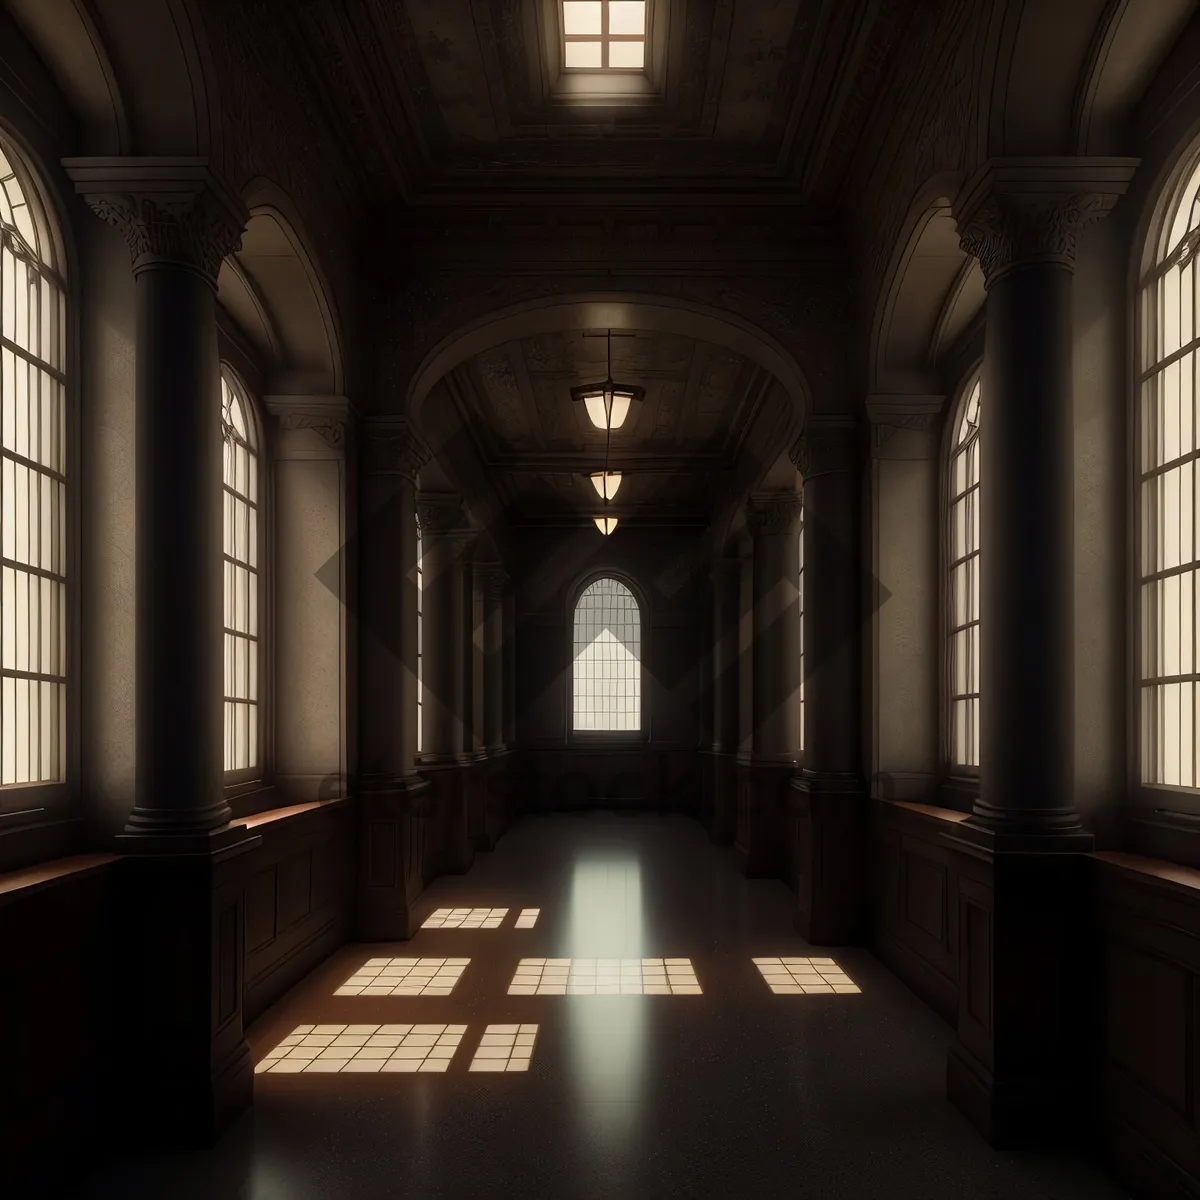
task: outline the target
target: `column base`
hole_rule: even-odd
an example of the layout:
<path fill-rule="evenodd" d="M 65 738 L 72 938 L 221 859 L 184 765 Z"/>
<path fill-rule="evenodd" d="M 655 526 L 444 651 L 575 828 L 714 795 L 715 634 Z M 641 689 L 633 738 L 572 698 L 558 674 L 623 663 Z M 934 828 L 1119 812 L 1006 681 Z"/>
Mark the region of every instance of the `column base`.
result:
<path fill-rule="evenodd" d="M 738 761 L 735 768 L 737 795 L 736 831 L 734 845 L 735 859 L 741 872 L 748 878 L 784 878 L 790 869 L 782 838 L 787 787 L 795 768 L 792 762 L 752 761 Z"/>
<path fill-rule="evenodd" d="M 163 852 L 161 838 L 154 838 L 154 850 L 127 835 L 118 878 L 121 942 L 118 957 L 121 967 L 117 988 L 121 1009 L 131 1017 L 125 1026 L 121 1067 L 114 1080 L 116 1110 L 138 1113 L 139 1136 L 160 1147 L 207 1146 L 253 1101 L 253 1065 L 243 1029 L 244 933 L 243 901 L 247 855 L 263 840 L 238 825 L 217 851 L 200 852 L 188 841 L 174 853 Z"/>
<path fill-rule="evenodd" d="M 733 844 L 736 836 L 738 805 L 738 785 L 734 754 L 717 747 L 703 754 L 704 823 L 710 839 L 715 845 L 726 846 Z"/>
<path fill-rule="evenodd" d="M 1078 1115 L 1087 1111 L 1089 1033 L 1086 1016 L 1093 989 L 1088 941 L 1079 935 L 1088 919 L 1087 835 L 1074 835 L 1069 853 L 1057 848 L 1062 839 L 1050 837 L 1035 851 L 994 850 L 980 831 L 964 830 L 960 845 L 968 854 L 958 888 L 958 998 L 957 1037 L 948 1054 L 947 1096 L 995 1147 L 1009 1149 L 1073 1145 L 1080 1132 Z"/>
<path fill-rule="evenodd" d="M 200 809 L 173 810 L 135 806 L 131 812 L 124 831 L 127 836 L 161 836 L 169 839 L 188 836 L 202 837 L 229 824 L 232 815 L 230 807 L 223 799 Z"/>
<path fill-rule="evenodd" d="M 804 770 L 790 780 L 789 815 L 792 822 L 791 836 L 794 852 L 797 905 L 794 922 L 796 930 L 812 945 L 843 945 L 861 940 L 864 922 L 865 789 L 858 775 L 821 773 Z"/>
<path fill-rule="evenodd" d="M 473 803 L 472 785 L 479 766 L 473 756 L 459 754 L 433 760 L 422 759 L 420 765 L 432 789 L 432 814 L 430 833 L 434 843 L 431 856 L 436 865 L 436 873 L 465 874 L 473 863 L 475 851 L 471 841 L 471 810 L 480 806 Z"/>
<path fill-rule="evenodd" d="M 432 812 L 433 793 L 427 780 L 415 774 L 396 779 L 364 779 L 360 786 L 359 813 L 359 851 L 357 933 L 360 940 L 408 940 L 416 930 L 416 920 L 412 906 L 425 888 L 429 820 Z"/>

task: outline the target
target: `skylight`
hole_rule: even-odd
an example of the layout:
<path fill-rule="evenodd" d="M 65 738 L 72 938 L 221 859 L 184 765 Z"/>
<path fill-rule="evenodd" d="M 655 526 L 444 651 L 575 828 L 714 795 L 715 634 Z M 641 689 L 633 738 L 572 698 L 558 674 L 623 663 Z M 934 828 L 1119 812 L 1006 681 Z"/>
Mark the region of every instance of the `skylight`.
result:
<path fill-rule="evenodd" d="M 569 70 L 618 71 L 642 71 L 645 66 L 646 32 L 646 0 L 562 0 L 562 24 L 564 40 L 564 67 Z"/>

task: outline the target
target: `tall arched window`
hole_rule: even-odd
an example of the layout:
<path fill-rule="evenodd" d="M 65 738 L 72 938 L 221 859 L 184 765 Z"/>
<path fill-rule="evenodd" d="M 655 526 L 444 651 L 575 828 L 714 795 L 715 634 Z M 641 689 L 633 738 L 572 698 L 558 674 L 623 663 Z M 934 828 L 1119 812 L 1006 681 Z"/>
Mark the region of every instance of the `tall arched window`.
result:
<path fill-rule="evenodd" d="M 423 545 L 419 520 L 417 524 L 416 603 L 417 627 L 417 644 L 416 701 L 417 709 L 416 750 L 419 754 L 423 748 Z"/>
<path fill-rule="evenodd" d="M 798 589 L 800 664 L 799 707 L 799 722 L 798 751 L 802 756 L 805 744 L 804 731 L 804 701 L 805 693 L 804 670 L 804 554 L 803 520 L 802 514 L 800 525 L 800 532 L 798 536 Z"/>
<path fill-rule="evenodd" d="M 1200 305 L 1196 258 L 1200 245 L 1200 160 L 1193 160 L 1168 204 L 1150 245 L 1140 293 L 1138 474 L 1140 606 L 1140 770 L 1143 783 L 1199 787 L 1196 723 L 1200 716 L 1195 694 L 1198 675 L 1196 640 L 1197 511 L 1196 460 L 1200 453 L 1196 406 L 1199 367 L 1197 309 Z"/>
<path fill-rule="evenodd" d="M 641 730 L 641 688 L 642 620 L 638 602 L 627 586 L 614 577 L 596 579 L 580 595 L 575 608 L 573 626 L 573 727 L 576 731 L 631 732 Z"/>
<path fill-rule="evenodd" d="M 2 413 L 0 540 L 2 544 L 2 580 L 0 598 L 0 782 L 4 785 L 53 783 L 66 779 L 67 715 L 67 435 L 66 420 L 67 338 L 66 297 L 61 263 L 50 221 L 15 149 L 0 138 L 0 398 Z"/>
<path fill-rule="evenodd" d="M 233 781 L 252 777 L 261 769 L 262 741 L 260 698 L 261 661 L 260 624 L 260 510 L 259 445 L 253 409 L 246 391 L 230 370 L 221 368 L 221 414 L 224 448 L 223 458 L 224 678 L 224 770 Z"/>
<path fill-rule="evenodd" d="M 980 469 L 979 450 L 979 422 L 982 385 L 977 378 L 962 394 L 953 423 L 950 445 L 947 496 L 947 639 L 948 757 L 951 768 L 978 770 L 980 734 L 980 657 L 979 632 L 980 589 L 979 562 L 980 541 L 979 504 Z"/>

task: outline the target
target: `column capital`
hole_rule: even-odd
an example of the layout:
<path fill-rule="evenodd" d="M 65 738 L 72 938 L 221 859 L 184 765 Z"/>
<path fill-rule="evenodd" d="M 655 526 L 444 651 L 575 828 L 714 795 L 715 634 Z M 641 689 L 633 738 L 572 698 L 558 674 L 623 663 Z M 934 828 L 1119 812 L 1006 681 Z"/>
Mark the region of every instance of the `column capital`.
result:
<path fill-rule="evenodd" d="M 1078 235 L 1109 212 L 1125 192 L 1140 160 L 1132 158 L 1039 157 L 990 159 L 981 165 L 963 186 L 952 207 L 963 250 L 978 260 L 988 286 L 1015 268 L 1035 263 L 1053 264 L 1073 269 Z"/>
<path fill-rule="evenodd" d="M 508 582 L 508 574 L 497 564 L 482 564 L 476 566 L 476 576 L 479 582 L 481 591 L 485 599 L 496 601 L 501 600 Z"/>
<path fill-rule="evenodd" d="M 852 472 L 857 469 L 859 456 L 858 424 L 850 417 L 810 418 L 808 425 L 789 452 L 790 459 L 805 481 L 817 476 L 834 473 Z"/>
<path fill-rule="evenodd" d="M 417 520 L 423 535 L 449 541 L 461 542 L 460 553 L 467 543 L 477 537 L 477 531 L 467 525 L 461 496 L 456 493 L 418 493 L 416 500 Z"/>
<path fill-rule="evenodd" d="M 748 522 L 755 537 L 766 535 L 784 534 L 796 531 L 803 512 L 803 497 L 796 492 L 770 492 L 752 495 L 747 510 Z"/>
<path fill-rule="evenodd" d="M 345 396 L 299 396 L 269 395 L 262 398 L 267 411 L 278 418 L 279 428 L 286 431 L 311 429 L 333 450 L 344 454 L 348 427 L 352 418 L 352 406 Z"/>
<path fill-rule="evenodd" d="M 399 475 L 415 483 L 418 473 L 430 461 L 431 453 L 404 418 L 369 418 L 363 422 L 363 471 L 369 475 Z"/>
<path fill-rule="evenodd" d="M 899 430 L 908 430 L 927 433 L 937 428 L 946 399 L 940 395 L 877 394 L 866 397 L 865 405 L 870 425 L 871 457 L 879 457 L 884 447 Z"/>
<path fill-rule="evenodd" d="M 212 169 L 206 157 L 135 157 L 64 158 L 63 165 L 80 196 L 102 218 L 121 232 L 130 248 L 134 273 L 166 265 L 197 273 L 215 288 L 220 265 L 227 255 L 238 249 L 249 214 L 241 201 Z"/>

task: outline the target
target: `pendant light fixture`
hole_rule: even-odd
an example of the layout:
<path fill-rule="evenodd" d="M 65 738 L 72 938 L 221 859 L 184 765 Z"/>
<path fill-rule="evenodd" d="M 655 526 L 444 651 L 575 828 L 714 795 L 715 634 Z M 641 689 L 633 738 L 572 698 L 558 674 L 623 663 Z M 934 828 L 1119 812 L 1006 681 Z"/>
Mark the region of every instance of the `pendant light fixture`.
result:
<path fill-rule="evenodd" d="M 608 470 L 612 429 L 621 427 L 634 400 L 641 401 L 644 397 L 644 388 L 614 382 L 612 375 L 611 348 L 612 332 L 610 328 L 606 333 L 606 378 L 602 383 L 585 385 L 571 389 L 572 400 L 584 402 L 591 423 L 606 433 L 604 471 L 591 473 L 589 477 L 598 494 L 606 505 L 614 498 L 622 480 L 622 473 Z M 604 536 L 610 535 L 616 528 L 619 519 L 609 516 L 596 516 L 593 521 Z"/>

